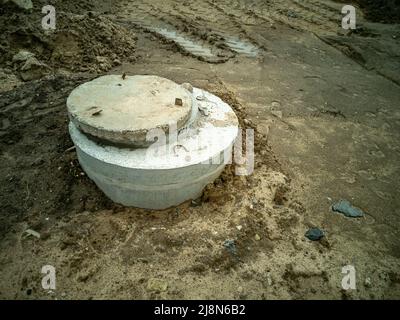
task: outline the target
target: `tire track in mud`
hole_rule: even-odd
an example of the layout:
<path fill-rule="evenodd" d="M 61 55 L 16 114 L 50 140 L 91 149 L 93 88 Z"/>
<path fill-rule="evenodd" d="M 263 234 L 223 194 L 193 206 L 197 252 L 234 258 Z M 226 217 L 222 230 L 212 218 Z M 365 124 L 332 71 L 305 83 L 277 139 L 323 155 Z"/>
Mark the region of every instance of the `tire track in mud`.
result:
<path fill-rule="evenodd" d="M 222 63 L 237 55 L 252 57 L 258 57 L 266 48 L 252 36 L 249 27 L 270 27 L 275 23 L 280 23 L 297 30 L 328 34 L 336 32 L 340 22 L 340 10 L 326 3 L 313 0 L 289 0 L 267 1 L 256 0 L 252 1 L 236 0 L 208 0 L 192 2 L 184 2 L 173 0 L 162 2 L 155 2 L 147 0 L 137 2 L 124 1 L 119 4 L 124 20 L 151 33 L 159 38 L 176 46 L 180 52 L 210 63 Z"/>
<path fill-rule="evenodd" d="M 139 3 L 128 4 L 124 2 L 119 6 L 123 14 L 119 16 L 119 21 L 126 24 L 133 24 L 136 28 L 140 28 L 151 33 L 164 41 L 174 43 L 181 52 L 195 57 L 203 61 L 214 63 L 221 63 L 225 62 L 236 55 L 241 55 L 249 57 L 255 57 L 259 54 L 260 50 L 256 42 L 247 37 L 243 37 L 246 33 L 241 26 L 239 22 L 224 13 L 222 9 L 215 8 L 213 4 L 209 2 L 197 3 L 191 3 L 169 2 L 169 6 L 165 6 L 161 3 L 156 4 L 143 1 Z M 227 32 L 232 29 L 235 32 Z M 220 28 L 221 24 L 225 27 Z"/>
<path fill-rule="evenodd" d="M 327 44 L 337 48 L 331 41 L 326 41 L 330 37 L 337 37 L 337 33 L 341 30 L 341 4 L 330 1 L 310 0 L 255 0 L 251 1 L 239 0 L 207 0 L 183 3 L 177 0 L 172 0 L 161 2 L 155 2 L 148 0 L 130 2 L 126 1 L 119 4 L 122 22 L 150 33 L 161 41 L 172 45 L 171 49 L 209 63 L 223 63 L 236 56 L 255 58 L 262 56 L 267 51 L 264 40 L 258 35 L 259 30 L 268 33 L 268 29 L 280 24 L 302 32 L 311 32 Z M 364 66 L 363 57 L 357 54 L 357 47 L 346 45 L 343 53 Z M 340 37 L 338 41 L 346 40 Z M 343 47 L 342 43 L 338 49 Z"/>

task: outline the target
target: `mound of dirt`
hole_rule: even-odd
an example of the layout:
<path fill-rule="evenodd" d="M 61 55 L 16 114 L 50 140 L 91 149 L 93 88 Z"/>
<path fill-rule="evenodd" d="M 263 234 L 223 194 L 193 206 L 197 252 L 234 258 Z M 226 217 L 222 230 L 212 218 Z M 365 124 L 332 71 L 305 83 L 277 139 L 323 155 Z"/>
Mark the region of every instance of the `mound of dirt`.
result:
<path fill-rule="evenodd" d="M 22 64 L 14 62 L 12 58 L 22 50 L 33 53 L 36 60 L 34 64 L 38 65 L 38 61 L 48 67 L 47 69 L 60 69 L 70 71 L 104 72 L 119 64 L 123 61 L 135 61 L 136 34 L 121 26 L 116 24 L 104 15 L 99 14 L 105 10 L 97 11 L 88 11 L 94 6 L 88 1 L 84 1 L 77 5 L 77 1 L 71 1 L 68 6 L 55 4 L 56 12 L 56 30 L 46 30 L 42 27 L 41 22 L 44 15 L 41 11 L 41 1 L 35 1 L 32 12 L 20 10 L 11 6 L 6 6 L 1 9 L 0 22 L 0 67 L 11 69 L 15 72 L 21 72 Z M 60 11 L 63 8 L 66 12 Z M 67 9 L 70 5 L 71 10 Z"/>

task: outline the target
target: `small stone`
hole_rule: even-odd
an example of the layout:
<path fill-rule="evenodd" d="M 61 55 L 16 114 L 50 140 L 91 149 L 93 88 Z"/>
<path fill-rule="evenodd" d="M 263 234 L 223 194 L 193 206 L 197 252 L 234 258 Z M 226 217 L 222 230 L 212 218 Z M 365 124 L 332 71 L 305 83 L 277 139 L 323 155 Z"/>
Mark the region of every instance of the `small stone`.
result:
<path fill-rule="evenodd" d="M 28 51 L 24 50 L 20 50 L 18 53 L 13 56 L 12 61 L 15 62 L 25 62 L 29 58 L 34 57 L 34 54 Z"/>
<path fill-rule="evenodd" d="M 180 106 L 184 105 L 183 104 L 183 103 L 182 99 L 178 98 L 175 98 L 175 105 Z"/>
<path fill-rule="evenodd" d="M 254 238 L 256 241 L 260 241 L 261 239 L 261 238 L 257 233 L 254 237 Z"/>
<path fill-rule="evenodd" d="M 202 198 L 200 197 L 196 199 L 192 199 L 191 202 L 191 207 L 197 207 L 202 205 Z"/>
<path fill-rule="evenodd" d="M 168 288 L 168 284 L 164 281 L 160 279 L 152 278 L 150 280 L 149 278 L 147 285 L 147 289 L 148 291 L 157 292 L 163 292 L 167 291 Z"/>
<path fill-rule="evenodd" d="M 92 116 L 96 116 L 100 115 L 100 113 L 104 110 L 101 109 L 99 109 L 95 111 L 92 113 Z"/>
<path fill-rule="evenodd" d="M 277 101 L 273 101 L 271 104 L 271 106 L 275 111 L 275 109 L 279 109 L 281 107 L 281 103 Z"/>
<path fill-rule="evenodd" d="M 12 90 L 22 82 L 17 78 L 17 76 L 12 73 L 9 69 L 1 69 L 0 67 L 0 81 L 2 84 L 2 88 L 1 86 L 0 91 L 5 91 Z M 3 126 L 2 129 L 6 129 L 6 127 L 10 125 L 9 121 L 5 119 L 4 119 L 2 125 L 0 121 L 0 127 Z"/>
<path fill-rule="evenodd" d="M 204 116 L 208 116 L 209 114 L 209 112 L 207 108 L 202 106 L 199 106 L 198 108 L 202 115 Z"/>
<path fill-rule="evenodd" d="M 243 227 L 241 225 L 237 225 L 239 226 L 236 226 L 236 228 L 238 231 L 242 230 Z"/>
<path fill-rule="evenodd" d="M 21 76 L 24 81 L 27 81 L 41 78 L 46 72 L 48 69 L 47 65 L 46 65 L 42 63 L 34 57 L 29 57 L 24 64 L 21 69 Z"/>
<path fill-rule="evenodd" d="M 372 287 L 371 279 L 368 277 L 366 278 L 364 283 L 365 287 L 370 288 Z"/>

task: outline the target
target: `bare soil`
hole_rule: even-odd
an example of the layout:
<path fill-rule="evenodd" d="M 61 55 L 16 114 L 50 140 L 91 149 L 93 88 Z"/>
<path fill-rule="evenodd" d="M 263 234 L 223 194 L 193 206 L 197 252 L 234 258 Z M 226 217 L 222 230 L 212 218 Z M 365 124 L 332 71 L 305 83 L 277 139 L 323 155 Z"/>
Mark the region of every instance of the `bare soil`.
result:
<path fill-rule="evenodd" d="M 362 10 L 357 10 L 359 28 L 354 32 L 344 32 L 340 27 L 342 3 L 318 0 L 247 1 L 243 0 L 200 1 L 184 2 L 176 0 L 160 1 L 53 1 L 57 11 L 58 28 L 50 34 L 40 28 L 41 7 L 49 1 L 34 1 L 34 12 L 28 13 L 5 7 L 0 18 L 0 251 L 0 297 L 4 299 L 394 299 L 400 298 L 399 176 L 400 100 L 399 78 L 400 26 L 391 20 L 384 24 L 366 20 Z M 206 188 L 202 198 L 162 211 L 129 208 L 110 202 L 80 168 L 67 130 L 68 118 L 64 102 L 73 88 L 102 74 L 124 74 L 156 74 L 180 83 L 187 82 L 212 92 L 231 104 L 240 119 L 241 128 L 255 128 L 255 170 L 251 176 L 236 176 L 234 165 L 228 166 L 220 178 Z M 34 80 L 24 81 L 21 75 L 21 66 L 11 59 L 21 49 L 28 50 L 47 66 L 46 71 Z M 343 197 L 368 213 L 362 219 L 352 219 L 331 211 L 331 205 Z M 42 265 L 54 265 L 57 273 L 57 289 L 49 292 L 41 288 Z M 357 289 L 345 291 L 341 288 L 342 267 L 350 264 L 356 267 Z M 313 226 L 323 229 L 326 237 L 314 242 L 305 238 L 304 233 Z M 27 228 L 40 233 L 40 238 L 26 235 Z"/>

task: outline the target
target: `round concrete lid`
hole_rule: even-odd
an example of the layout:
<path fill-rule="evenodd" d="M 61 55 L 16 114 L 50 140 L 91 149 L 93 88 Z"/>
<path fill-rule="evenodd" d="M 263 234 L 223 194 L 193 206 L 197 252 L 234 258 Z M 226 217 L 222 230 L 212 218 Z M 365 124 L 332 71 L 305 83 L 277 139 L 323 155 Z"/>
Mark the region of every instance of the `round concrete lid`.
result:
<path fill-rule="evenodd" d="M 168 132 L 170 124 L 175 124 L 177 129 L 183 128 L 190 116 L 192 105 L 192 94 L 183 87 L 170 80 L 156 76 L 138 75 L 132 76 L 106 75 L 81 85 L 72 91 L 67 100 L 67 106 L 70 118 L 81 131 L 90 135 L 113 143 L 140 147 L 147 146 L 152 143 L 146 140 L 146 135 L 150 129 L 159 129 Z"/>

